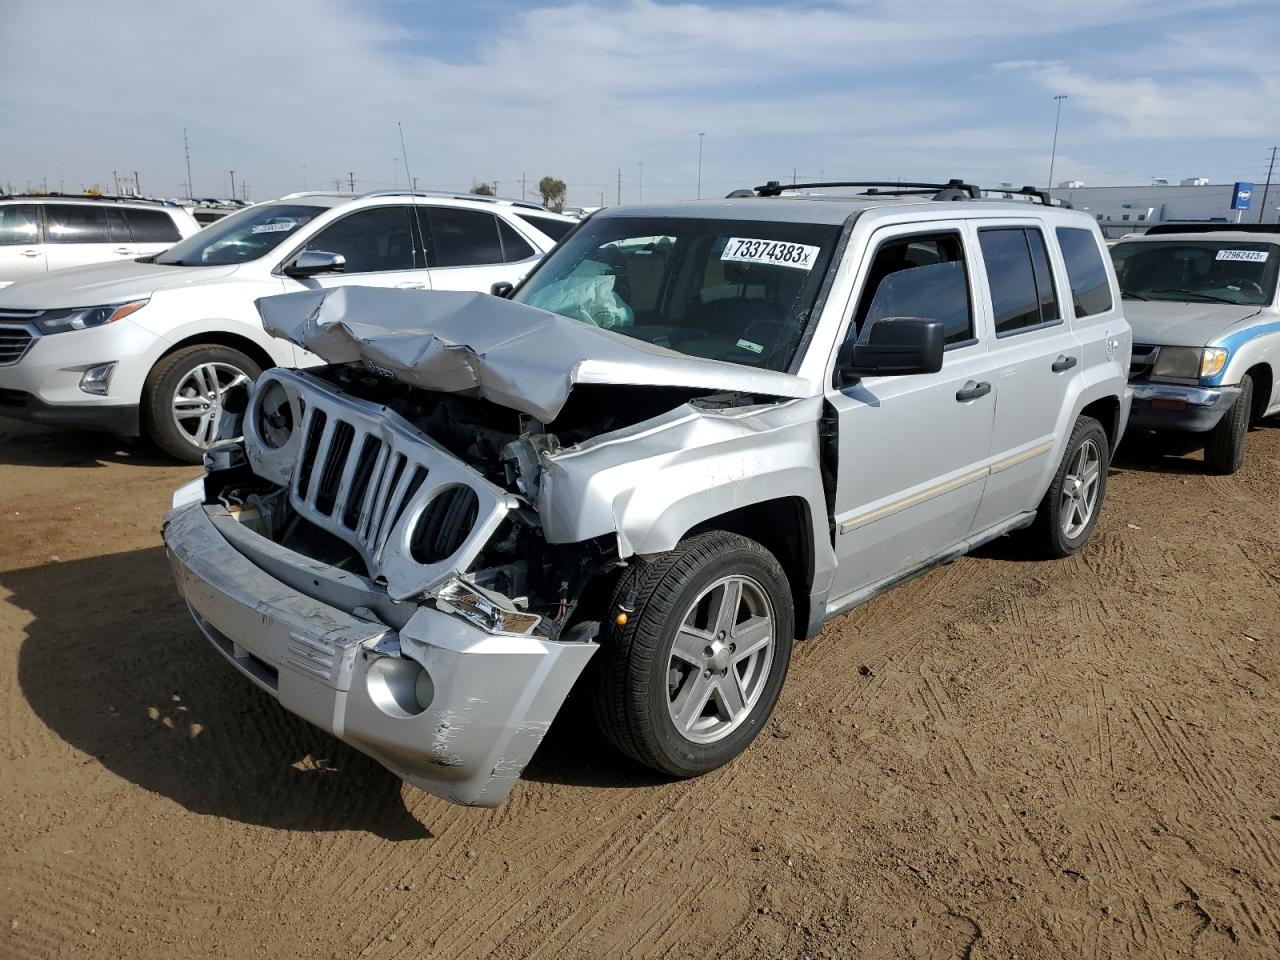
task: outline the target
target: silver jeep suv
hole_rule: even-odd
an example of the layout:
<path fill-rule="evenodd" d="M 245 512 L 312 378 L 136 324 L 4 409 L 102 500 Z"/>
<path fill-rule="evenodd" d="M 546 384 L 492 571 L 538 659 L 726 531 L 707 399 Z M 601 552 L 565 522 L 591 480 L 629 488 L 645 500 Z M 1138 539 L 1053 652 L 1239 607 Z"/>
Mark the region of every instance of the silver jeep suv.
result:
<path fill-rule="evenodd" d="M 740 199 L 608 210 L 586 220 L 508 297 L 347 287 L 269 297 L 258 302 L 267 330 L 329 361 L 323 368 L 264 371 L 224 435 L 237 437 L 207 454 L 205 477 L 179 491 L 163 532 L 177 581 L 200 628 L 228 661 L 285 707 L 362 750 L 420 788 L 461 803 L 495 805 L 505 798 L 581 674 L 608 739 L 637 760 L 672 776 L 695 776 L 730 761 L 758 735 L 778 699 L 795 640 L 818 632 L 826 620 L 986 541 L 1017 530 L 1049 558 L 1080 551 L 1099 520 L 1109 459 L 1129 416 L 1130 333 L 1100 234 L 1090 217 L 1031 200 L 985 200 L 981 189 L 955 181 L 940 185 L 820 185 L 852 196 L 794 196 L 772 183 Z"/>

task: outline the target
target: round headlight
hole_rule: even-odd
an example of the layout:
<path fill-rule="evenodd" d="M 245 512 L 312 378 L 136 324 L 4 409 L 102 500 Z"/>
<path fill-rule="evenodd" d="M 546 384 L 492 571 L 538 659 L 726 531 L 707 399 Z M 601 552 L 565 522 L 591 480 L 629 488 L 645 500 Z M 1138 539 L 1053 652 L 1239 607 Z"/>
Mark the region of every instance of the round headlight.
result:
<path fill-rule="evenodd" d="M 293 411 L 288 394 L 282 385 L 277 381 L 272 381 L 263 390 L 258 400 L 255 416 L 255 424 L 258 434 L 265 446 L 271 449 L 280 449 L 288 443 L 293 434 L 295 427 Z"/>

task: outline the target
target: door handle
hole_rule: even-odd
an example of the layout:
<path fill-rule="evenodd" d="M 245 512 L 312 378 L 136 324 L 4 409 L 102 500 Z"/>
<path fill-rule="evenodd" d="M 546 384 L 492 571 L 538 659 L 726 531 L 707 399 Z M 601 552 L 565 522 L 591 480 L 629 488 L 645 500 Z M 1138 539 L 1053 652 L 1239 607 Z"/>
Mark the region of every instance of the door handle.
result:
<path fill-rule="evenodd" d="M 25 257 L 32 258 L 38 257 L 40 255 L 39 251 L 31 249 L 21 251 L 21 255 Z"/>
<path fill-rule="evenodd" d="M 1075 366 L 1078 362 L 1075 356 L 1059 355 L 1050 367 L 1053 372 L 1062 372 Z"/>
<path fill-rule="evenodd" d="M 991 384 L 988 382 L 977 382 L 970 380 L 956 394 L 956 400 L 960 402 L 966 402 L 974 400 L 986 395 L 991 392 Z"/>

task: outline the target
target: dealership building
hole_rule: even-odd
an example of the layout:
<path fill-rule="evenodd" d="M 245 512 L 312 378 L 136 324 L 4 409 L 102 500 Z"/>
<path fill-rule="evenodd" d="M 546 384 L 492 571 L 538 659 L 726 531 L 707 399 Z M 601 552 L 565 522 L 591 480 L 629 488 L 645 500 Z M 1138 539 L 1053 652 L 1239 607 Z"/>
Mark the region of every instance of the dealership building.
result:
<path fill-rule="evenodd" d="M 1247 200 L 1249 209 L 1232 209 L 1235 183 L 1215 184 L 1200 177 L 1173 184 L 1158 181 L 1149 185 L 1102 187 L 1089 187 L 1078 181 L 1063 182 L 1051 191 L 1053 197 L 1093 215 L 1108 238 L 1145 230 L 1149 225 L 1163 223 L 1276 223 L 1280 218 L 1280 183 L 1257 183 Z"/>

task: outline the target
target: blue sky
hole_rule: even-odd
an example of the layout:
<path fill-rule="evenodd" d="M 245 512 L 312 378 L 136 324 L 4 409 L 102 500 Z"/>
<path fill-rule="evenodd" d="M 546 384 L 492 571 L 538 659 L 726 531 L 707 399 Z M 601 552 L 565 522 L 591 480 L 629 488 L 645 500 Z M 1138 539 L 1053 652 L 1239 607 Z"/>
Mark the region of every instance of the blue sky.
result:
<path fill-rule="evenodd" d="M 520 176 L 557 175 L 568 182 L 570 203 L 614 202 L 621 167 L 624 202 L 692 197 L 697 189 L 698 132 L 705 132 L 702 183 L 705 196 L 777 178 L 967 178 L 980 183 L 1047 181 L 1055 94 L 1065 94 L 1055 176 L 1094 184 L 1146 183 L 1154 176 L 1262 180 L 1270 146 L 1280 140 L 1280 26 L 1276 0 L 856 0 L 784 4 L 631 0 L 523 3 L 477 0 L 468 3 L 227 0 L 214 4 L 9 0 L 0 12 L 0 126 L 0 184 L 112 185 L 112 171 L 138 172 L 145 192 L 174 196 L 186 178 L 181 130 L 189 129 L 196 194 L 227 194 L 230 168 L 258 200 L 294 189 L 328 187 L 353 171 L 358 190 L 405 183 L 395 122 L 403 122 L 410 166 L 421 186 L 464 190 L 477 180 L 498 181 L 501 194 L 520 194 Z"/>

